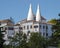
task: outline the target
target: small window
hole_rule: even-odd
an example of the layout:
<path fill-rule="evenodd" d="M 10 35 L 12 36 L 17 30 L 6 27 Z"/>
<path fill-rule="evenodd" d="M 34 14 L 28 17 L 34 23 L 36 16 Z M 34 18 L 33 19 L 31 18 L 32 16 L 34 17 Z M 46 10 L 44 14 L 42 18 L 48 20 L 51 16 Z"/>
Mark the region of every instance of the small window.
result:
<path fill-rule="evenodd" d="M 30 32 L 31 31 L 28 31 L 27 36 L 29 36 Z"/>
<path fill-rule="evenodd" d="M 48 33 L 46 33 L 46 36 L 48 36 Z"/>
<path fill-rule="evenodd" d="M 34 28 L 38 28 L 38 25 L 35 25 Z"/>
<path fill-rule="evenodd" d="M 25 30 L 25 25 L 24 28 Z"/>
<path fill-rule="evenodd" d="M 43 29 L 45 29 L 45 26 L 43 26 Z"/>
<path fill-rule="evenodd" d="M 22 28 L 23 27 L 19 27 L 20 31 Z"/>
<path fill-rule="evenodd" d="M 41 24 L 40 27 L 41 29 Z"/>
<path fill-rule="evenodd" d="M 48 26 L 46 26 L 46 29 L 48 29 Z"/>
<path fill-rule="evenodd" d="M 29 27 L 32 28 L 32 25 Z"/>
<path fill-rule="evenodd" d="M 8 27 L 8 30 L 13 30 L 15 28 L 11 27 Z"/>
<path fill-rule="evenodd" d="M 1 26 L 1 21 L 0 24 Z"/>
<path fill-rule="evenodd" d="M 7 27 L 5 27 L 5 30 L 7 30 Z"/>
<path fill-rule="evenodd" d="M 45 36 L 45 33 L 43 33 L 43 36 Z"/>
<path fill-rule="evenodd" d="M 29 26 L 27 24 L 27 29 L 29 29 Z"/>

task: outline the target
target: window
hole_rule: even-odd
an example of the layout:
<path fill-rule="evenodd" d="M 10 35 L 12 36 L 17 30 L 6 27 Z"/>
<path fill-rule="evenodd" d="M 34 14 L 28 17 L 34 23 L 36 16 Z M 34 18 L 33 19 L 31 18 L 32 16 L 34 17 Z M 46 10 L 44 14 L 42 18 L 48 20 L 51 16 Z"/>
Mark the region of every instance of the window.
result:
<path fill-rule="evenodd" d="M 1 26 L 1 21 L 0 24 Z"/>
<path fill-rule="evenodd" d="M 48 26 L 46 26 L 46 29 L 48 29 Z"/>
<path fill-rule="evenodd" d="M 46 33 L 46 36 L 48 36 L 48 33 Z"/>
<path fill-rule="evenodd" d="M 43 26 L 43 29 L 45 29 L 45 26 Z"/>
<path fill-rule="evenodd" d="M 45 36 L 45 33 L 43 33 L 43 36 Z"/>
<path fill-rule="evenodd" d="M 41 29 L 41 24 L 40 27 Z"/>
<path fill-rule="evenodd" d="M 11 27 L 8 27 L 8 30 L 13 30 L 15 28 Z"/>
<path fill-rule="evenodd" d="M 34 28 L 38 28 L 38 25 L 35 25 Z"/>
<path fill-rule="evenodd" d="M 32 25 L 29 27 L 32 28 Z"/>
<path fill-rule="evenodd" d="M 27 36 L 29 36 L 30 32 L 31 31 L 28 31 Z"/>
<path fill-rule="evenodd" d="M 25 30 L 25 25 L 24 28 Z"/>
<path fill-rule="evenodd" d="M 5 30 L 7 30 L 7 27 L 5 27 Z"/>
<path fill-rule="evenodd" d="M 20 30 L 22 30 L 22 27 L 19 27 Z"/>
<path fill-rule="evenodd" d="M 27 29 L 29 29 L 29 26 L 27 24 Z"/>

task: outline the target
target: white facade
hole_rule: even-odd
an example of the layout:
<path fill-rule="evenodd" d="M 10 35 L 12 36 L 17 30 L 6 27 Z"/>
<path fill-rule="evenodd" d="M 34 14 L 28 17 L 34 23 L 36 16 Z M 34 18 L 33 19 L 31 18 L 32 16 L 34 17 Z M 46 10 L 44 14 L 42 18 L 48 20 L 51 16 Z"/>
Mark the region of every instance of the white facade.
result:
<path fill-rule="evenodd" d="M 37 32 L 41 33 L 42 36 L 47 37 L 45 36 L 50 37 L 52 34 L 52 25 L 51 24 L 43 23 L 35 22 L 31 21 L 31 22 L 22 23 L 21 26 L 23 28 L 23 32 L 27 34 L 33 32 Z"/>
<path fill-rule="evenodd" d="M 31 33 L 31 32 L 38 32 L 41 33 L 42 36 L 44 36 L 44 37 L 50 37 L 52 35 L 52 25 L 51 24 L 49 24 L 46 22 L 46 19 L 43 16 L 41 16 L 41 12 L 40 12 L 39 4 L 37 8 L 37 12 L 36 12 L 36 15 L 33 17 L 32 9 L 31 9 L 31 5 L 30 5 L 30 9 L 29 10 L 30 10 L 30 13 L 28 12 L 28 16 L 27 16 L 27 19 L 22 20 L 21 22 L 18 22 L 18 25 L 20 23 L 20 24 L 23 29 L 23 30 L 22 30 L 24 33 L 28 34 L 28 33 Z M 30 13 L 31 13 L 31 14 Z M 29 17 L 29 18 L 28 18 Z M 33 19 L 32 19 L 33 18 Z"/>
<path fill-rule="evenodd" d="M 8 45 L 9 43 L 9 39 L 8 38 L 13 36 L 14 34 L 14 29 L 13 31 L 14 27 L 12 21 L 8 19 L 4 19 L 6 20 L 0 20 L 0 27 L 2 27 L 2 31 L 6 31 L 4 33 L 4 38 L 2 39 L 6 40 L 4 44 Z"/>
<path fill-rule="evenodd" d="M 32 7 L 30 3 L 29 11 L 28 14 L 27 19 L 25 19 L 19 22 L 15 25 L 9 20 L 0 21 L 0 27 L 4 26 L 2 27 L 5 28 L 5 32 L 6 30 L 4 37 L 5 35 L 4 40 L 5 38 L 7 45 L 9 42 L 8 37 L 11 37 L 15 35 L 15 34 L 20 32 L 21 30 L 24 34 L 25 32 L 28 36 L 29 34 L 29 33 L 33 32 L 37 32 L 41 34 L 42 36 L 47 37 L 49 38 L 52 34 L 52 25 L 47 23 L 45 18 L 41 16 L 41 14 L 40 9 L 38 4 L 36 15 L 33 14 Z"/>

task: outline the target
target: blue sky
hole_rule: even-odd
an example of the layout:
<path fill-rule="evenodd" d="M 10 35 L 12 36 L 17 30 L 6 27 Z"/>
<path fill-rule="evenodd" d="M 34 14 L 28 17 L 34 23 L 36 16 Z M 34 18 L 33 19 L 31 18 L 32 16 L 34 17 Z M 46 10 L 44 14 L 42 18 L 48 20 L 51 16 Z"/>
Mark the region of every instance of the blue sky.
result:
<path fill-rule="evenodd" d="M 48 20 L 52 19 L 53 18 L 58 18 L 58 13 L 60 13 L 60 0 L 0 0 L 0 20 L 3 19 L 7 19 L 11 17 L 13 18 L 15 22 L 17 22 L 27 17 L 29 6 L 30 2 L 32 4 L 32 8 L 35 15 L 36 12 L 36 9 L 38 4 L 40 4 L 41 15 L 47 19 Z"/>

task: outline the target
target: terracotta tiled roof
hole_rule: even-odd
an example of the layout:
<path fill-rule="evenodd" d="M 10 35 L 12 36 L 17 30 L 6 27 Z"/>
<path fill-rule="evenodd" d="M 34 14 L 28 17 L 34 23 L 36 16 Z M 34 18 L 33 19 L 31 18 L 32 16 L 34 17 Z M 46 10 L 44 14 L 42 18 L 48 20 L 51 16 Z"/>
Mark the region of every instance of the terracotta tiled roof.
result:
<path fill-rule="evenodd" d="M 1 24 L 2 23 L 13 22 L 11 20 L 7 19 L 3 20 L 0 20 Z"/>
<path fill-rule="evenodd" d="M 41 16 L 42 20 L 47 20 L 42 16 Z"/>
<path fill-rule="evenodd" d="M 34 22 L 36 23 L 45 24 L 53 25 L 52 24 L 45 22 L 40 22 L 33 20 L 29 20 L 31 21 L 27 21 L 21 22 L 21 24 L 31 22 L 35 23 Z"/>
<path fill-rule="evenodd" d="M 7 23 L 6 27 L 7 26 L 14 26 L 14 25 L 10 19 L 6 19 L 4 20 L 0 20 L 0 23 Z"/>
<path fill-rule="evenodd" d="M 14 24 L 8 24 L 5 26 L 14 26 Z"/>
<path fill-rule="evenodd" d="M 13 26 L 20 26 L 20 24 L 16 24 Z"/>
<path fill-rule="evenodd" d="M 19 22 L 23 23 L 26 22 L 35 21 L 36 23 L 36 19 L 34 20 L 27 21 L 27 18 Z M 46 20 L 42 15 L 41 18 L 42 20 Z M 36 18 L 36 16 L 33 17 Z"/>

